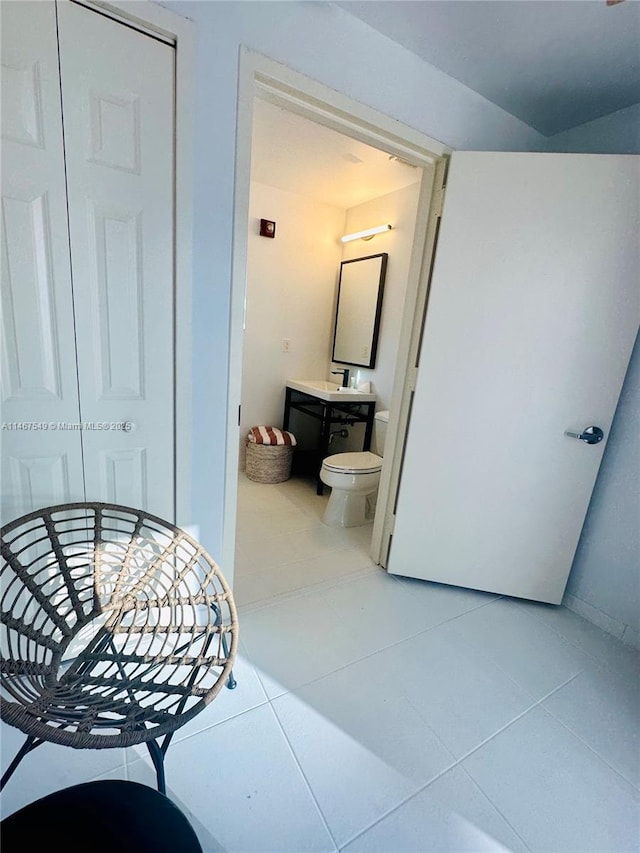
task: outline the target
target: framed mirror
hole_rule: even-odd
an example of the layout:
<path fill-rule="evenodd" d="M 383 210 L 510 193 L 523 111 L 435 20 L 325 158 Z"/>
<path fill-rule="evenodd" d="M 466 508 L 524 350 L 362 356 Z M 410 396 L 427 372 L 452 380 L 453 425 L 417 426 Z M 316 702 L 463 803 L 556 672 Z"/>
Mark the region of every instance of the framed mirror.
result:
<path fill-rule="evenodd" d="M 370 368 L 375 367 L 385 277 L 388 257 L 387 253 L 378 254 L 341 262 L 340 268 L 332 358 L 334 362 Z"/>

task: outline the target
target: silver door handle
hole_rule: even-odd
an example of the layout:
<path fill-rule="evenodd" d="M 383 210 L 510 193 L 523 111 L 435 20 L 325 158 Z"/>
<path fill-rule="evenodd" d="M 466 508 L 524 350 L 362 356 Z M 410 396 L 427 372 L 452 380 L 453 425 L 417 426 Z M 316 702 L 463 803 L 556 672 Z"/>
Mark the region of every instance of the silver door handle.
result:
<path fill-rule="evenodd" d="M 588 426 L 582 433 L 578 433 L 566 430 L 565 435 L 569 437 L 581 440 L 588 444 L 596 444 L 603 440 L 604 435 L 603 430 L 597 426 Z"/>

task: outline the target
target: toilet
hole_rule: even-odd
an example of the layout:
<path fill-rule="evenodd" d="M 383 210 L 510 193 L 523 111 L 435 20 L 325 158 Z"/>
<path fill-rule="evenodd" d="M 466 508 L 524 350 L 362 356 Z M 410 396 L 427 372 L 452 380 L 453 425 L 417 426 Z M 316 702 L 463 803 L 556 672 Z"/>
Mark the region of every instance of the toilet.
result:
<path fill-rule="evenodd" d="M 350 452 L 335 454 L 324 459 L 320 472 L 321 482 L 333 488 L 322 520 L 329 526 L 353 527 L 363 525 L 367 520 L 367 506 L 375 495 L 379 484 L 389 414 L 388 410 L 375 413 L 374 420 L 373 445 L 376 452 Z"/>

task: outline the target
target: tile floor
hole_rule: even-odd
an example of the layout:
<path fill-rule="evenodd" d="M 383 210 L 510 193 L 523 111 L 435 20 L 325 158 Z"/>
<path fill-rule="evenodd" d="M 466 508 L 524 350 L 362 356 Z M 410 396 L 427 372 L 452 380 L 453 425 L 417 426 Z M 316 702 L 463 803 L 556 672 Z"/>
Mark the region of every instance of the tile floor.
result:
<path fill-rule="evenodd" d="M 223 691 L 210 707 L 178 732 L 166 759 L 169 794 L 189 815 L 206 851 L 354 851 L 392 853 L 427 851 L 636 851 L 640 849 L 640 665 L 637 654 L 567 610 L 389 576 L 371 563 L 367 553 L 370 528 L 331 531 L 320 523 L 324 502 L 308 482 L 293 480 L 273 487 L 256 484 L 241 481 L 236 594 L 240 607 L 241 653 L 236 666 L 237 690 Z M 144 749 L 83 752 L 45 745 L 27 757 L 3 793 L 4 815 L 49 791 L 92 778 L 127 778 L 154 784 L 154 777 Z M 5 767 L 22 739 L 17 730 L 2 726 L 2 760 Z"/>

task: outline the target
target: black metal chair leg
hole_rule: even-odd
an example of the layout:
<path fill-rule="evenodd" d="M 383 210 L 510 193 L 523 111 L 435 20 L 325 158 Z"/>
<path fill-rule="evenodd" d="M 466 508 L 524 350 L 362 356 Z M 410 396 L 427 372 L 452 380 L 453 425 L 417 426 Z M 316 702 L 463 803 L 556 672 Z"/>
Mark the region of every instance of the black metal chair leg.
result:
<path fill-rule="evenodd" d="M 166 795 L 166 788 L 164 766 L 164 754 L 158 743 L 154 740 L 146 741 L 146 744 L 156 771 L 157 783 L 157 787 L 159 792 Z"/>
<path fill-rule="evenodd" d="M 31 751 L 44 742 L 33 736 L 28 736 L 25 742 L 16 755 L 0 780 L 0 792 L 2 790 L 13 774 L 24 757 Z"/>
<path fill-rule="evenodd" d="M 228 679 L 226 684 L 227 688 L 231 690 L 236 688 L 237 682 L 234 677 L 232 668 L 229 674 Z M 224 653 L 227 658 L 229 655 L 229 651 L 227 639 L 225 634 L 222 634 L 222 644 Z"/>
<path fill-rule="evenodd" d="M 233 670 L 230 671 L 227 681 L 226 687 L 231 690 L 236 688 L 237 682 L 233 674 Z M 229 653 L 229 648 L 226 636 L 223 632 L 221 635 L 222 646 L 225 655 L 228 659 Z M 221 610 L 214 604 L 210 605 L 216 614 L 216 626 L 220 626 L 221 622 Z"/>

